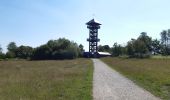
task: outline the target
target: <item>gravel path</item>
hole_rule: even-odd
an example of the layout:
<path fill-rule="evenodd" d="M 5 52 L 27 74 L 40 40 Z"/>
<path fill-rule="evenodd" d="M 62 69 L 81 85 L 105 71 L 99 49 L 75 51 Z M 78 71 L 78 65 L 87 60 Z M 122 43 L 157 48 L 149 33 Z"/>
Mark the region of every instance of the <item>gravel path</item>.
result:
<path fill-rule="evenodd" d="M 114 70 L 109 67 L 104 63 L 98 59 L 93 59 L 94 64 L 94 68 L 93 85 L 93 96 L 94 100 L 161 100 L 155 97 L 151 94 L 145 90 L 136 85 L 131 81 L 126 78 Z"/>

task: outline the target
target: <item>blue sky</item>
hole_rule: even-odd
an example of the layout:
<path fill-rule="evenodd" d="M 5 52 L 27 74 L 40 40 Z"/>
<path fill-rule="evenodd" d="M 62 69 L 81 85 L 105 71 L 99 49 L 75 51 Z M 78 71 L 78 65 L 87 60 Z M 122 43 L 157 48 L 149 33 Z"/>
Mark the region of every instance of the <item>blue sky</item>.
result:
<path fill-rule="evenodd" d="M 156 38 L 160 39 L 160 32 L 164 29 L 170 29 L 170 5 L 169 7 L 170 1 L 168 0 L 0 0 L 0 45 L 6 53 L 6 47 L 10 41 L 14 41 L 18 46 L 22 45 L 27 45 L 35 47 L 45 43 L 51 39 L 57 39 L 61 37 L 64 37 L 71 40 L 84 45 L 86 50 L 88 50 L 88 42 L 85 41 L 88 37 L 88 30 L 86 27 L 85 23 L 92 19 L 94 13 L 94 16 L 102 25 L 99 31 L 99 37 L 101 40 L 99 44 L 105 45 L 107 44 L 111 46 L 116 42 L 123 45 L 132 38 L 137 38 L 141 32 L 147 32 L 150 37 L 151 35 L 154 39 Z"/>

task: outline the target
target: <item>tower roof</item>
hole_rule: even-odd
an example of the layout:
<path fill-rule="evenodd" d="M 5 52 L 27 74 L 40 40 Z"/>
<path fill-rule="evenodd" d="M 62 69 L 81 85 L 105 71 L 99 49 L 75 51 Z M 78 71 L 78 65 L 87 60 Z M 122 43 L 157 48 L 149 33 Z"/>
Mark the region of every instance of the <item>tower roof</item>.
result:
<path fill-rule="evenodd" d="M 85 24 L 87 25 L 101 25 L 99 22 L 94 19 L 90 20 L 90 21 Z"/>

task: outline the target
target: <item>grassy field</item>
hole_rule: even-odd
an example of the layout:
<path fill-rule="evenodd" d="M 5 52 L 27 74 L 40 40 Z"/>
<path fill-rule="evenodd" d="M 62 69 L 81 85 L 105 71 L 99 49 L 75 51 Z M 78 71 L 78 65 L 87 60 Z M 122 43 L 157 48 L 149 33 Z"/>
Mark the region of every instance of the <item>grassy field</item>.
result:
<path fill-rule="evenodd" d="M 91 100 L 92 98 L 92 80 L 93 68 L 92 61 L 88 59 L 78 59 L 74 60 L 52 61 L 0 61 L 0 100 Z"/>
<path fill-rule="evenodd" d="M 151 56 L 151 58 L 156 59 L 170 59 L 170 56 L 166 56 L 158 55 L 154 55 L 156 56 Z"/>
<path fill-rule="evenodd" d="M 119 72 L 132 80 L 137 84 L 149 91 L 153 94 L 161 98 L 166 100 L 170 100 L 170 59 L 134 59 L 116 58 L 102 58 L 102 60 L 108 64 L 110 66 Z"/>

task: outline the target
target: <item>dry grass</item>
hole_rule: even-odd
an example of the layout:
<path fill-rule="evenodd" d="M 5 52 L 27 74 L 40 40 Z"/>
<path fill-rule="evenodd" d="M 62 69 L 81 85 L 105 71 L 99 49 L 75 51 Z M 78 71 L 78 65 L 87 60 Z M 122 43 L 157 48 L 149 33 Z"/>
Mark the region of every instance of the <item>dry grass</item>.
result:
<path fill-rule="evenodd" d="M 0 99 L 3 100 L 91 100 L 92 98 L 91 93 L 92 95 L 92 74 L 93 72 L 92 61 L 87 59 L 77 59 L 75 60 L 51 61 L 0 61 Z"/>
<path fill-rule="evenodd" d="M 139 85 L 143 87 L 147 90 L 154 94 L 155 95 L 161 97 L 162 99 L 169 100 L 170 98 L 170 59 L 134 59 L 116 58 L 103 58 L 101 59 L 113 68 L 126 76 L 132 80 Z"/>

